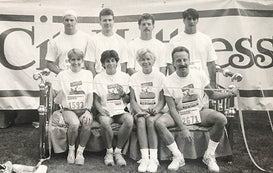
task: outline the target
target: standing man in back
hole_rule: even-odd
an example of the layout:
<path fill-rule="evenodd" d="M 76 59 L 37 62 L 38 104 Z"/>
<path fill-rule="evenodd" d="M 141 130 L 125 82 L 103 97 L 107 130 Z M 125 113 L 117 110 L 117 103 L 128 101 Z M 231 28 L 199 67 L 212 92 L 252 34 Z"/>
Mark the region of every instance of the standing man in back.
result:
<path fill-rule="evenodd" d="M 174 37 L 170 40 L 170 47 L 169 52 L 171 52 L 175 47 L 182 46 L 186 47 L 189 51 L 191 56 L 191 67 L 203 70 L 206 75 L 210 80 L 210 83 L 213 88 L 216 88 L 216 75 L 215 62 L 217 58 L 215 51 L 212 44 L 211 38 L 203 33 L 197 30 L 197 25 L 199 21 L 199 16 L 198 11 L 192 8 L 189 8 L 183 12 L 183 20 L 185 27 L 184 32 L 181 33 Z M 175 71 L 173 67 L 173 65 L 170 69 L 170 73 L 174 72 Z M 168 63 L 171 64 L 171 58 L 169 58 L 169 59 Z M 171 57 L 171 53 L 167 56 Z"/>
<path fill-rule="evenodd" d="M 49 42 L 48 50 L 45 60 L 46 58 L 47 64 L 47 68 L 56 74 L 63 70 L 69 69 L 69 65 L 70 66 L 67 54 L 71 49 L 76 48 L 82 51 L 84 54 L 83 60 L 86 61 L 90 61 L 90 53 L 88 49 L 88 45 L 91 40 L 90 36 L 87 34 L 77 29 L 77 15 L 75 11 L 73 10 L 69 10 L 64 13 L 63 19 L 64 31 L 65 32 L 61 32 L 57 37 L 53 39 Z"/>
<path fill-rule="evenodd" d="M 128 69 L 128 73 L 131 75 L 136 72 L 142 69 L 140 65 L 138 63 L 136 59 L 137 59 L 137 51 L 143 48 L 149 49 L 156 56 L 156 60 L 154 66 L 152 67 L 156 70 L 160 70 L 165 76 L 167 72 L 166 68 L 166 64 L 167 65 L 165 56 L 166 54 L 166 49 L 164 44 L 160 41 L 155 38 L 153 38 L 152 32 L 154 28 L 155 20 L 153 15 L 151 14 L 145 13 L 140 16 L 140 17 L 138 21 L 138 24 L 140 32 L 140 37 L 136 38 L 132 41 L 129 44 L 129 54 Z"/>
<path fill-rule="evenodd" d="M 115 50 L 118 54 L 120 59 L 118 65 L 117 70 L 121 71 L 126 72 L 127 68 L 128 56 L 128 47 L 127 43 L 124 38 L 115 33 L 113 29 L 114 25 L 114 14 L 112 10 L 108 8 L 105 8 L 100 11 L 99 16 L 99 20 L 101 27 L 101 32 L 95 35 L 94 38 L 89 46 L 89 50 L 91 51 L 91 56 L 92 60 L 91 61 L 87 63 L 87 68 L 91 70 L 94 76 L 104 70 L 100 61 L 101 55 L 105 50 Z"/>

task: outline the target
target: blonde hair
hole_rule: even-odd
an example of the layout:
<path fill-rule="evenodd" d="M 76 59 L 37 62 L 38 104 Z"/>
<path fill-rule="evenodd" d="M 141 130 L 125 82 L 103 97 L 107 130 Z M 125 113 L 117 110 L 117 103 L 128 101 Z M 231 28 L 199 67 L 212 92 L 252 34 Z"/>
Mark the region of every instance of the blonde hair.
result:
<path fill-rule="evenodd" d="M 146 55 L 146 54 L 150 54 L 153 59 L 154 63 L 156 60 L 156 56 L 155 55 L 150 49 L 146 48 L 143 48 L 138 50 L 136 56 L 137 54 L 136 59 L 139 64 L 140 59 Z"/>

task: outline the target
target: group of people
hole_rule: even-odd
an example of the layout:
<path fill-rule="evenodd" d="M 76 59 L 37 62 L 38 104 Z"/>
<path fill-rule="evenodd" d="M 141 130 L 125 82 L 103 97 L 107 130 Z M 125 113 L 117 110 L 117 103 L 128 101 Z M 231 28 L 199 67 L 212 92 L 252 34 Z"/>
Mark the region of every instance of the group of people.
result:
<path fill-rule="evenodd" d="M 174 157 L 167 169 L 176 171 L 185 164 L 184 158 L 168 128 L 178 126 L 180 136 L 187 141 L 191 141 L 192 137 L 187 127 L 188 124 L 197 124 L 211 127 L 208 147 L 203 157 L 203 161 L 211 171 L 219 172 L 219 167 L 216 162 L 214 154 L 227 122 L 224 115 L 214 110 L 206 108 L 203 98 L 205 94 L 211 98 L 217 99 L 233 96 L 232 92 L 222 93 L 212 90 L 216 87 L 215 76 L 215 65 L 216 55 L 209 37 L 197 30 L 196 26 L 199 19 L 198 11 L 191 8 L 183 12 L 184 32 L 172 38 L 168 47 L 158 40 L 154 38 L 152 32 L 155 26 L 155 20 L 153 15 L 146 13 L 142 14 L 137 22 L 140 32 L 140 37 L 135 39 L 128 43 L 113 30 L 114 20 L 114 13 L 110 8 L 105 8 L 100 11 L 99 20 L 101 27 L 101 32 L 92 37 L 77 29 L 77 15 L 73 10 L 66 11 L 63 17 L 64 31 L 57 37 L 50 41 L 46 58 L 48 68 L 57 75 L 57 83 L 54 87 L 63 109 L 62 113 L 65 121 L 68 125 L 68 141 L 69 147 L 67 162 L 73 164 L 84 165 L 84 159 L 83 152 L 88 141 L 93 120 L 98 121 L 101 125 L 101 131 L 106 147 L 106 154 L 104 158 L 105 165 L 115 165 L 126 166 L 126 161 L 122 154 L 122 149 L 128 139 L 135 123 L 140 149 L 141 157 L 139 161 L 138 172 L 156 172 L 159 166 L 158 155 L 158 137 L 163 141 Z M 114 149 L 113 145 L 113 131 L 110 125 L 115 122 L 121 124 L 117 136 L 117 142 Z M 194 116 L 194 122 L 185 121 L 185 116 Z M 79 144 L 76 150 L 75 144 L 78 137 Z"/>

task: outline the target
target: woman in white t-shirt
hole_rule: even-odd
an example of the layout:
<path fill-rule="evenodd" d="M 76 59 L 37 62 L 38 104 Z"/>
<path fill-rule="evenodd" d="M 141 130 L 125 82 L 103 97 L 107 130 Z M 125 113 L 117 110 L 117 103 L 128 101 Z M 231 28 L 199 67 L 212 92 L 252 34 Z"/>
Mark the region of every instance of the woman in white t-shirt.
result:
<path fill-rule="evenodd" d="M 165 104 L 163 93 L 163 83 L 165 76 L 157 70 L 153 70 L 153 66 L 156 59 L 154 53 L 148 49 L 144 48 L 137 51 L 137 61 L 142 69 L 136 73 L 133 74 L 130 79 L 130 102 L 133 114 L 137 124 L 137 131 L 141 154 L 141 159 L 139 162 L 138 172 L 156 172 L 159 164 L 157 157 L 157 151 L 158 143 L 157 134 L 154 125 L 155 120 L 159 118 L 162 114 L 161 112 Z"/>
<path fill-rule="evenodd" d="M 119 58 L 118 53 L 114 50 L 106 50 L 101 54 L 101 58 L 100 60 L 102 65 L 105 70 L 96 75 L 94 79 L 94 105 L 98 112 L 97 118 L 101 125 L 102 134 L 105 144 L 107 150 L 104 159 L 104 164 L 112 167 L 115 163 L 120 166 L 125 166 L 126 162 L 122 155 L 121 151 L 129 137 L 133 126 L 133 118 L 131 114 L 125 111 L 126 104 L 129 102 L 129 85 L 128 87 L 129 79 L 129 75 L 117 69 Z M 113 150 L 112 142 L 113 140 L 113 131 L 110 125 L 115 122 L 121 124 L 117 136 L 117 144 L 115 149 Z"/>
<path fill-rule="evenodd" d="M 59 97 L 59 101 L 63 108 L 62 112 L 64 119 L 65 123 L 68 124 L 68 129 L 67 133 L 68 137 L 69 149 L 67 159 L 68 164 L 74 164 L 83 165 L 84 161 L 83 152 L 90 136 L 91 132 L 91 124 L 93 120 L 93 117 L 91 113 L 91 109 L 93 102 L 93 76 L 91 72 L 87 70 L 81 69 L 82 66 L 84 54 L 81 50 L 75 48 L 68 51 L 68 57 L 70 65 L 70 69 L 65 70 L 60 72 L 57 77 L 57 84 L 53 87 L 57 92 Z M 79 136 L 79 145 L 77 149 L 77 153 L 75 158 L 75 142 Z M 78 132 L 80 125 L 81 127 L 80 135 Z"/>

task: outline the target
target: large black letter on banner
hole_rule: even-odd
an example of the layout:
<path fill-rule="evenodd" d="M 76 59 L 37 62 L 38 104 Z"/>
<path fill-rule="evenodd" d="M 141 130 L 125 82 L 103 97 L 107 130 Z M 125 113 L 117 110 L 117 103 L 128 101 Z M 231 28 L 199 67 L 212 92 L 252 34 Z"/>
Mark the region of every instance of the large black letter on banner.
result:
<path fill-rule="evenodd" d="M 0 34 L 0 63 L 7 68 L 14 70 L 20 70 L 25 69 L 35 64 L 35 62 L 34 60 L 27 64 L 22 66 L 17 66 L 10 64 L 5 56 L 5 52 L 4 47 L 5 40 L 8 35 L 13 32 L 20 31 L 22 31 L 26 33 L 30 36 L 32 41 L 32 46 L 34 43 L 34 27 L 32 27 L 32 30 L 29 30 L 21 28 L 15 28 L 9 29 Z M 15 49 L 14 51 L 16 51 Z"/>

